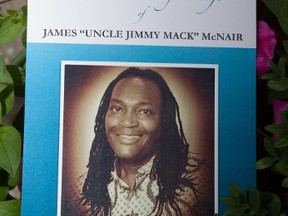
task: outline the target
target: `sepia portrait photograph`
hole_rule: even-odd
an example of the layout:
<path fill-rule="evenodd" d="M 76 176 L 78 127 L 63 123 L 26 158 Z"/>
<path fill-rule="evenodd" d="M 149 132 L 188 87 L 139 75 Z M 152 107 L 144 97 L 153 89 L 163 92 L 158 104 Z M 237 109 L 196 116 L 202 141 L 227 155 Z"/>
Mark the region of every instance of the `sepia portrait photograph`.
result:
<path fill-rule="evenodd" d="M 183 216 L 212 216 L 217 209 L 217 176 L 218 140 L 217 136 L 218 94 L 218 65 L 163 64 L 139 63 L 79 62 L 62 62 L 61 83 L 61 100 L 59 148 L 58 193 L 58 216 Z"/>

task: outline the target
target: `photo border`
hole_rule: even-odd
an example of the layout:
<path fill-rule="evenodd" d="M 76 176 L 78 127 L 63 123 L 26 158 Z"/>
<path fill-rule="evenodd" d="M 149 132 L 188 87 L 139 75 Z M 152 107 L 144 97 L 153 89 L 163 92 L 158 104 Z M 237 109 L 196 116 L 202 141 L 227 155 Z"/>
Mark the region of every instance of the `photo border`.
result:
<path fill-rule="evenodd" d="M 63 173 L 63 132 L 64 110 L 64 104 L 65 72 L 65 65 L 86 66 L 100 66 L 107 67 L 111 66 L 138 67 L 143 67 L 147 68 L 151 67 L 172 68 L 185 68 L 214 69 L 214 133 L 214 167 L 213 171 L 214 177 L 214 214 L 218 214 L 219 210 L 219 187 L 218 182 L 219 160 L 219 152 L 218 143 L 219 141 L 218 130 L 219 100 L 219 64 L 206 64 L 168 63 L 134 62 L 122 62 L 96 61 L 62 60 L 61 65 L 60 102 L 59 142 L 58 163 L 58 172 L 57 195 L 57 216 L 61 216 L 62 202 L 61 203 L 62 193 L 62 187 L 63 183 L 62 179 Z"/>

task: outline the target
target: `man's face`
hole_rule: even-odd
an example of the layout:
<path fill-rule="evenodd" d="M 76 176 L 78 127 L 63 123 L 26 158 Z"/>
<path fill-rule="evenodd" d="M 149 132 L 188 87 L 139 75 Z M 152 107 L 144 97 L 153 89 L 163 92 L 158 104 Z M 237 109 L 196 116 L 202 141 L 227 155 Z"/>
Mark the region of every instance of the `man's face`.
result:
<path fill-rule="evenodd" d="M 161 125 L 160 123 L 162 104 L 160 91 L 157 85 L 150 81 L 145 79 L 136 77 L 137 78 L 126 78 L 119 81 L 113 89 L 109 105 L 105 119 L 106 135 L 111 147 L 117 156 L 122 160 L 130 163 L 134 163 L 140 165 L 144 164 L 149 161 L 152 156 L 156 153 L 159 143 L 159 138 L 161 130 Z"/>

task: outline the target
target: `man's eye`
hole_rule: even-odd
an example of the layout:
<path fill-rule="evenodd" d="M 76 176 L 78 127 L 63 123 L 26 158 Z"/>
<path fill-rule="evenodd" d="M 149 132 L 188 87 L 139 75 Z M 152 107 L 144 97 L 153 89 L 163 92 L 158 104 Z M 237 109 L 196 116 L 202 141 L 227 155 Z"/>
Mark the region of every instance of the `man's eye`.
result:
<path fill-rule="evenodd" d="M 150 116 L 152 113 L 153 112 L 149 109 L 141 109 L 137 112 L 141 115 L 146 116 Z"/>
<path fill-rule="evenodd" d="M 123 111 L 122 107 L 118 106 L 113 106 L 109 109 L 113 112 L 122 112 Z"/>

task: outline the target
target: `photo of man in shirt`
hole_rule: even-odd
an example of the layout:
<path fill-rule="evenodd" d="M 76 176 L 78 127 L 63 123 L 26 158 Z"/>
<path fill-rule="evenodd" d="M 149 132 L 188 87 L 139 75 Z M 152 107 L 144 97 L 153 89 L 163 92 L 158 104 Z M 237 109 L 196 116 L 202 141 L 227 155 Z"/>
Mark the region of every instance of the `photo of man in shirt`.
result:
<path fill-rule="evenodd" d="M 200 155 L 189 150 L 189 144 L 185 136 L 180 115 L 179 106 L 172 92 L 163 77 L 154 70 L 148 68 L 128 67 L 115 78 L 107 87 L 100 102 L 98 109 L 94 127 L 95 136 L 92 142 L 86 173 L 82 175 L 77 195 L 71 196 L 74 204 L 64 204 L 62 215 L 118 215 L 129 216 L 168 215 L 174 216 L 213 215 L 213 185 L 212 164 Z M 207 176 L 208 180 L 202 182 Z"/>

